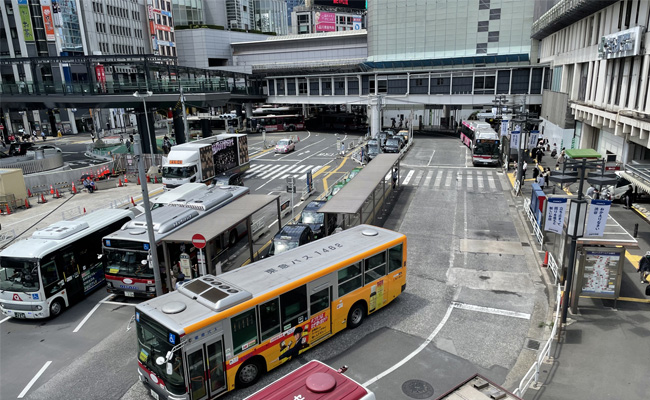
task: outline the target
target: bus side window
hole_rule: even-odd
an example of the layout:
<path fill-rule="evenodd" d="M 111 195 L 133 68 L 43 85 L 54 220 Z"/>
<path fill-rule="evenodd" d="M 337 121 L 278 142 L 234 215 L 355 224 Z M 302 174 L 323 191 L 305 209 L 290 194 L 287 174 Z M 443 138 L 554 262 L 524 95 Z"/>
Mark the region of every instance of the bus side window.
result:
<path fill-rule="evenodd" d="M 280 316 L 279 311 L 279 300 L 276 298 L 265 303 L 259 306 L 260 329 L 261 333 L 261 342 L 281 332 Z"/>
<path fill-rule="evenodd" d="M 303 285 L 280 296 L 280 300 L 282 321 L 282 330 L 285 331 L 307 320 L 307 292 L 306 285 Z"/>
<path fill-rule="evenodd" d="M 386 252 L 382 252 L 364 260 L 365 268 L 365 280 L 364 284 L 367 284 L 383 277 L 386 273 Z"/>
<path fill-rule="evenodd" d="M 42 279 L 44 288 L 47 296 L 51 294 L 56 291 L 56 287 L 52 287 L 60 281 L 60 279 L 56 264 L 52 255 L 51 255 L 46 258 L 42 260 L 40 266 Z"/>
<path fill-rule="evenodd" d="M 388 271 L 393 272 L 402 267 L 403 246 L 404 245 L 400 244 L 390 249 L 389 250 L 389 262 Z"/>
<path fill-rule="evenodd" d="M 255 307 L 238 315 L 231 318 L 231 326 L 233 342 L 233 354 L 237 354 L 252 347 L 258 343 L 257 336 L 257 326 L 255 312 Z"/>
<path fill-rule="evenodd" d="M 338 271 L 338 297 L 341 297 L 361 287 L 362 286 L 361 267 L 361 263 L 355 263 Z"/>
<path fill-rule="evenodd" d="M 62 269 L 66 278 L 66 279 L 72 277 L 78 270 L 77 262 L 73 253 L 72 249 L 67 249 L 69 250 L 65 250 L 61 253 L 62 265 Z"/>
<path fill-rule="evenodd" d="M 330 307 L 330 302 L 329 287 L 327 287 L 311 295 L 310 298 L 310 315 L 312 316 Z"/>

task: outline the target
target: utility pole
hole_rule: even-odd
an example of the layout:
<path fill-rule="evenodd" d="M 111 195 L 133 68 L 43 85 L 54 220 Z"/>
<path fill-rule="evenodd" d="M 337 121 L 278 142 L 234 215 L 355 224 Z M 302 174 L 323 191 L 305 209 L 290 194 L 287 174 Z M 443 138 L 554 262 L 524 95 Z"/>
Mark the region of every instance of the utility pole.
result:
<path fill-rule="evenodd" d="M 134 152 L 137 159 L 138 171 L 143 199 L 143 204 L 147 227 L 149 246 L 150 265 L 153 270 L 155 282 L 156 293 L 157 297 L 162 295 L 162 284 L 159 263 L 151 213 L 151 209 L 149 201 L 149 196 L 143 157 L 140 140 L 140 134 L 136 134 L 134 137 Z M 149 126 L 147 122 L 147 127 Z"/>
<path fill-rule="evenodd" d="M 180 94 L 182 110 L 182 114 L 184 133 L 185 131 L 186 142 L 189 142 L 190 140 L 189 130 L 188 125 L 186 111 L 185 104 L 185 100 L 183 92 L 182 86 L 180 86 Z"/>

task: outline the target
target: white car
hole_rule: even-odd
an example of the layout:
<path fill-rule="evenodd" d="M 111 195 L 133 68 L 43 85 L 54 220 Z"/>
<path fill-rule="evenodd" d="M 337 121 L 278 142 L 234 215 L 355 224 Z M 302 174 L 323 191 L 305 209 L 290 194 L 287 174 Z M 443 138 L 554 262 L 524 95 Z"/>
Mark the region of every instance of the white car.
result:
<path fill-rule="evenodd" d="M 295 144 L 292 139 L 282 139 L 277 142 L 277 143 L 275 147 L 275 153 L 287 153 L 295 150 Z"/>

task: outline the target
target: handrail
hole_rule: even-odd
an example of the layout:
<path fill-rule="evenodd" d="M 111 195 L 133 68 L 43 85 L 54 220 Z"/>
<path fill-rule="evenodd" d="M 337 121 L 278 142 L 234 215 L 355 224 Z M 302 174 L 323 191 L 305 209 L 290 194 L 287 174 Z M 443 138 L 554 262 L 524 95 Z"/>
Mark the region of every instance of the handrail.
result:
<path fill-rule="evenodd" d="M 550 336 L 542 348 L 539 352 L 535 362 L 526 373 L 513 393 L 519 397 L 523 397 L 526 391 L 534 381 L 535 386 L 539 384 L 540 367 L 546 359 L 550 358 L 552 345 L 556 335 L 558 327 L 560 313 L 561 295 L 561 285 L 557 283 L 556 300 L 556 307 L 552 324 L 552 328 Z"/>
<path fill-rule="evenodd" d="M 530 209 L 531 200 L 527 198 L 524 201 L 524 209 L 533 229 L 533 231 L 540 245 L 543 245 L 543 240 L 544 238 L 542 233 L 541 228 L 537 222 L 533 213 Z"/>

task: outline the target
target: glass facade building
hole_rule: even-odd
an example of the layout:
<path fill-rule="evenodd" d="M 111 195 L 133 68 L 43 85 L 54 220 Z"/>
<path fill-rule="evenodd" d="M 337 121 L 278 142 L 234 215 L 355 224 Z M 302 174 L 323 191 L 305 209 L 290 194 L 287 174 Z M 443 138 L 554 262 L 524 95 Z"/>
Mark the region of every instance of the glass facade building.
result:
<path fill-rule="evenodd" d="M 82 38 L 77 5 L 75 0 L 59 0 L 58 3 L 62 21 L 62 25 L 59 29 L 59 33 L 61 40 L 61 51 L 62 55 L 83 55 L 84 53 Z"/>
<path fill-rule="evenodd" d="M 174 19 L 174 25 L 180 26 L 198 24 L 204 24 L 203 0 L 174 0 L 172 3 L 172 12 Z"/>
<path fill-rule="evenodd" d="M 255 24 L 255 29 L 264 32 L 274 32 L 279 35 L 284 35 L 288 34 L 287 12 L 287 4 L 285 0 L 254 0 L 255 14 L 254 13 Z"/>

